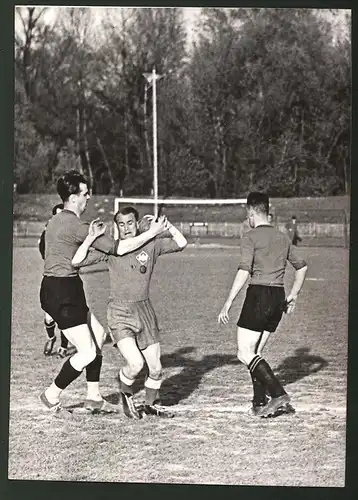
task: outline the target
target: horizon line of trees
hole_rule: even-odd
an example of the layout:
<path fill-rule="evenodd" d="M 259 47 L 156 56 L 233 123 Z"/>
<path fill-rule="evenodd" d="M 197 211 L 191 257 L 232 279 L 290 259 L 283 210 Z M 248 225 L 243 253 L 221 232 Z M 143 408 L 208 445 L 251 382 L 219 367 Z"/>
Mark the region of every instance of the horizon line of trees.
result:
<path fill-rule="evenodd" d="M 90 180 L 94 194 L 150 195 L 153 186 L 152 143 L 152 90 L 143 75 L 154 67 L 163 77 L 157 83 L 159 192 L 161 196 L 187 196 L 213 198 L 235 197 L 247 191 L 264 189 L 272 196 L 320 196 L 350 194 L 351 46 L 350 37 L 335 37 L 330 20 L 311 9 L 239 8 L 235 9 L 203 8 L 197 22 L 197 37 L 189 49 L 182 8 L 121 8 L 113 18 L 113 9 L 94 27 L 89 8 L 59 8 L 56 24 L 45 22 L 46 7 L 16 7 L 20 27 L 15 36 L 15 154 L 14 179 L 19 193 L 53 192 L 57 176 L 70 168 L 81 170 Z M 344 21 L 349 34 L 350 19 L 348 11 Z M 98 30 L 101 34 L 101 41 L 95 39 Z M 339 14 L 332 10 L 333 19 Z"/>

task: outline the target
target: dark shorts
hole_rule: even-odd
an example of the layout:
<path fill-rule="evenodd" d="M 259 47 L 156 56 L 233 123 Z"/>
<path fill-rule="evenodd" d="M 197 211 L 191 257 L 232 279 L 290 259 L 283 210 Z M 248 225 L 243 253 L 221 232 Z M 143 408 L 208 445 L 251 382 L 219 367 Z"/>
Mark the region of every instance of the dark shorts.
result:
<path fill-rule="evenodd" d="M 155 312 L 149 300 L 145 300 L 131 303 L 123 303 L 119 304 L 111 302 L 109 303 L 107 313 L 107 321 L 113 337 L 115 345 L 121 340 L 125 338 L 132 338 L 136 340 L 137 345 L 140 350 L 144 350 L 149 346 L 159 342 L 160 341 L 158 324 Z"/>
<path fill-rule="evenodd" d="M 258 332 L 268 331 L 269 332 L 274 332 L 278 326 L 285 308 L 285 292 L 284 287 L 256 285 L 249 285 L 241 313 L 237 325 L 243 328 Z"/>
<path fill-rule="evenodd" d="M 52 317 L 61 330 L 77 326 L 82 324 L 86 324 L 89 310 L 87 305 L 82 282 L 79 276 L 73 277 L 54 277 L 44 276 L 41 284 L 40 295 L 41 308 Z"/>

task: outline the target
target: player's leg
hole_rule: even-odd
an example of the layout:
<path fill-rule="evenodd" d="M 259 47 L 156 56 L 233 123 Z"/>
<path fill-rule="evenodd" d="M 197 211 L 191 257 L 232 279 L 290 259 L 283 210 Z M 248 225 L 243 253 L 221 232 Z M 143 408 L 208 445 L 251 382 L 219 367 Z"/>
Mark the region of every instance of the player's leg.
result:
<path fill-rule="evenodd" d="M 160 357 L 161 357 L 160 344 L 161 343 L 157 342 L 150 345 L 142 351 L 144 357 L 147 364 L 149 373 L 146 379 L 145 384 L 146 395 L 145 396 L 145 406 L 144 410 L 146 414 L 169 418 L 173 417 L 174 414 L 164 407 L 160 405 L 160 389 L 162 381 L 162 367 Z"/>
<path fill-rule="evenodd" d="M 59 373 L 50 386 L 40 396 L 42 402 L 49 408 L 55 409 L 59 408 L 60 396 L 63 390 L 69 386 L 82 372 L 84 368 L 92 362 L 96 356 L 96 351 L 87 324 L 81 324 L 73 327 L 66 328 L 62 328 L 64 334 L 71 343 L 76 347 L 77 351 L 75 354 L 64 363 Z"/>
<path fill-rule="evenodd" d="M 239 360 L 248 367 L 251 360 L 255 357 L 257 348 L 260 342 L 262 336 L 262 332 L 258 332 L 247 329 L 246 328 L 238 327 L 237 334 L 237 338 L 238 350 L 237 355 Z M 252 413 L 256 414 L 263 405 L 267 404 L 266 391 L 266 387 L 256 378 L 254 374 L 250 372 L 253 386 Z"/>
<path fill-rule="evenodd" d="M 265 331 L 264 330 L 261 334 L 258 342 L 255 349 L 255 354 L 262 356 L 262 353 L 268 341 L 271 334 L 271 332 Z"/>
<path fill-rule="evenodd" d="M 252 411 L 254 415 L 264 406 L 268 403 L 268 398 L 266 392 L 266 387 L 250 372 L 251 377 L 253 386 L 253 390 Z M 261 334 L 257 343 L 255 347 L 255 354 L 259 354 L 261 356 L 264 348 L 270 336 L 270 332 L 263 331 Z"/>
<path fill-rule="evenodd" d="M 86 366 L 87 394 L 84 407 L 88 410 L 97 413 L 103 412 L 104 413 L 111 413 L 119 411 L 118 405 L 114 405 L 105 400 L 101 395 L 99 386 L 102 363 L 102 355 L 101 350 L 103 346 L 106 335 L 104 329 L 93 313 L 89 313 L 88 318 L 88 325 L 96 350 L 96 357 L 90 364 Z"/>
<path fill-rule="evenodd" d="M 45 311 L 44 324 L 45 330 L 48 338 L 44 346 L 43 354 L 47 356 L 51 355 L 56 340 L 55 331 L 56 324 L 52 317 L 47 313 Z"/>
<path fill-rule="evenodd" d="M 272 306 L 271 311 L 267 318 L 265 335 L 266 341 L 264 337 L 262 344 L 260 343 L 258 354 L 261 356 L 262 351 L 271 333 L 275 332 L 281 320 L 284 308 L 285 300 L 285 293 L 283 287 L 277 288 L 273 287 L 267 292 L 270 296 L 270 302 Z M 266 368 L 266 377 L 267 373 L 272 379 L 274 377 L 276 381 L 276 395 L 271 395 L 271 399 L 265 408 L 260 409 L 260 416 L 277 416 L 286 413 L 293 413 L 295 412 L 294 408 L 290 405 L 290 399 L 288 395 L 277 377 L 273 374 L 269 364 Z M 265 372 L 265 367 L 262 368 Z"/>
<path fill-rule="evenodd" d="M 141 415 L 135 405 L 133 398 L 133 385 L 136 378 L 144 366 L 144 360 L 142 355 L 133 336 L 128 336 L 117 341 L 117 348 L 125 361 L 125 365 L 120 369 L 119 376 L 120 392 L 122 400 L 123 408 L 125 415 L 129 417 L 129 418 L 140 419 Z M 114 338 L 116 339 L 117 335 L 114 331 Z"/>
<path fill-rule="evenodd" d="M 263 287 L 255 286 L 248 287 L 243 307 L 238 322 L 237 338 L 238 342 L 238 357 L 247 367 L 251 360 L 257 353 L 260 348 L 267 341 L 267 337 L 264 333 L 265 317 L 265 311 L 262 305 L 262 301 Z M 251 371 L 250 373 L 253 387 L 252 413 L 256 415 L 261 407 L 265 406 L 268 401 L 266 395 L 266 388 Z"/>
<path fill-rule="evenodd" d="M 271 400 L 266 406 L 262 406 L 257 412 L 257 415 L 262 416 L 267 416 L 277 410 L 277 408 L 289 402 L 289 398 L 281 384 L 273 372 L 270 366 L 265 359 L 255 352 L 256 345 L 259 340 L 261 333 L 238 327 L 238 357 L 248 368 L 253 379 L 257 379 L 263 385 L 270 396 Z"/>
<path fill-rule="evenodd" d="M 68 354 L 68 340 L 64 334 L 62 330 L 60 332 L 60 336 L 61 344 L 59 348 L 58 347 L 57 356 L 60 358 L 65 358 Z"/>

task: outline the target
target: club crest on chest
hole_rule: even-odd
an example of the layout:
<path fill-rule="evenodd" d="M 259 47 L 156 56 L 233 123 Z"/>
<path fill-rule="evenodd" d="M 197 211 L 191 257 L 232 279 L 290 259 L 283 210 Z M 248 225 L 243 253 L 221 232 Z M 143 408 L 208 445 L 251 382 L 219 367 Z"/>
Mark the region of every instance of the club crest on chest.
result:
<path fill-rule="evenodd" d="M 143 250 L 138 254 L 137 253 L 136 258 L 142 266 L 146 265 L 147 264 L 149 259 L 149 255 Z"/>

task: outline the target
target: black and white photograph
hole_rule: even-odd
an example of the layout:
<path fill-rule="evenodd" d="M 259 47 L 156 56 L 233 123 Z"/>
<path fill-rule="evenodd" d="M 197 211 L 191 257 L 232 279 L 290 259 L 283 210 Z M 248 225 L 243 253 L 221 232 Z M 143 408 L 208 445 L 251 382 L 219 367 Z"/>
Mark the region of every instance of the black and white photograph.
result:
<path fill-rule="evenodd" d="M 351 31 L 352 11 L 346 8 L 60 6 L 14 5 L 14 124 L 12 279 L 8 480 L 65 482 L 340 488 L 346 487 L 349 279 L 351 203 L 352 79 Z"/>

